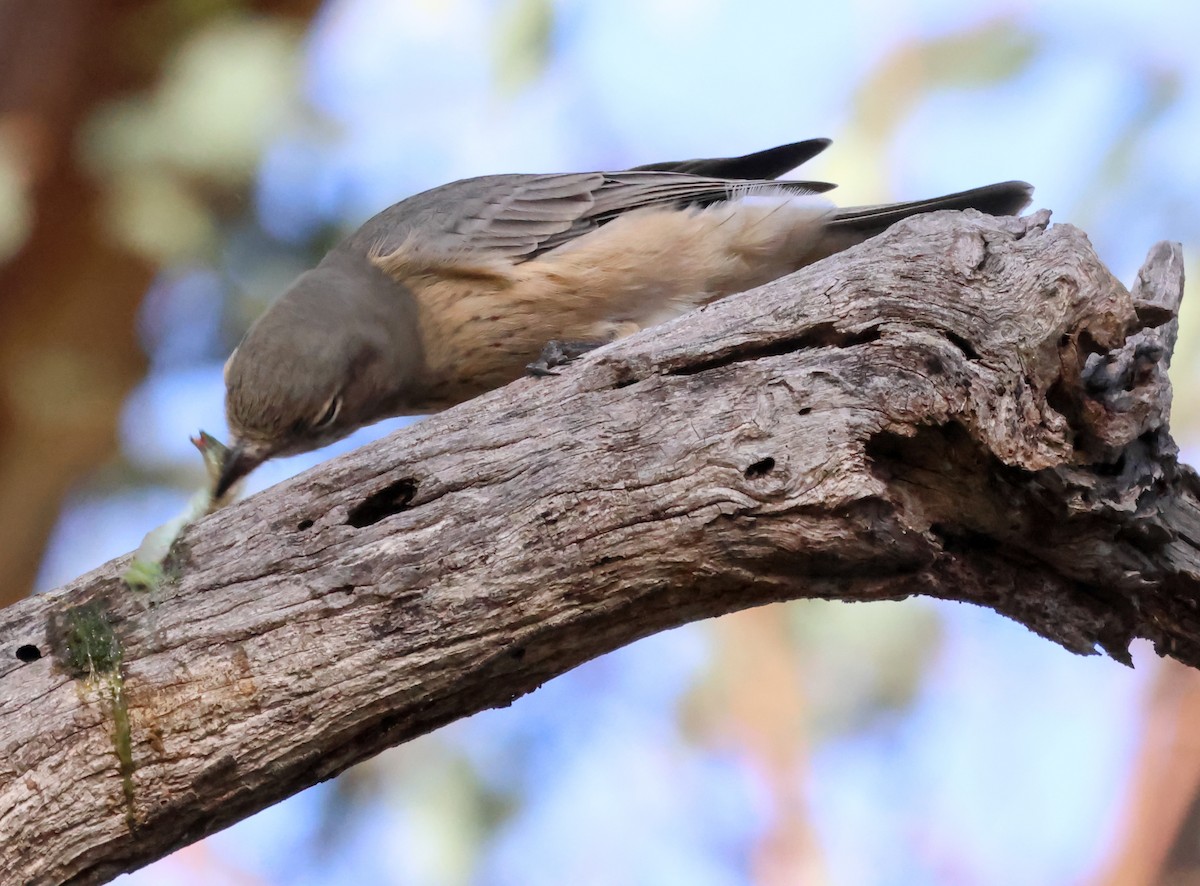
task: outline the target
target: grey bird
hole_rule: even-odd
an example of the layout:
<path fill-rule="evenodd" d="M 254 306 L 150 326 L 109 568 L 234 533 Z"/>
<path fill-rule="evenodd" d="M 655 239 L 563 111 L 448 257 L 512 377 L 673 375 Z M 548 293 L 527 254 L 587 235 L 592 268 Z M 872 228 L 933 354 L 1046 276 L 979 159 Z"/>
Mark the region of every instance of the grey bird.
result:
<path fill-rule="evenodd" d="M 267 458 L 312 450 L 386 417 L 441 410 L 517 379 L 552 342 L 574 342 L 573 352 L 614 340 L 722 297 L 755 287 L 872 237 L 906 216 L 937 210 L 974 208 L 993 215 L 1016 214 L 1029 203 L 1032 187 L 1012 180 L 916 202 L 837 209 L 816 196 L 835 186 L 822 182 L 776 179 L 826 148 L 828 139 L 812 139 L 738 157 L 665 162 L 617 172 L 495 175 L 458 181 L 415 195 L 380 212 L 328 253 L 315 268 L 301 275 L 254 323 L 225 365 L 226 409 L 233 447 L 215 490 L 218 497 Z"/>

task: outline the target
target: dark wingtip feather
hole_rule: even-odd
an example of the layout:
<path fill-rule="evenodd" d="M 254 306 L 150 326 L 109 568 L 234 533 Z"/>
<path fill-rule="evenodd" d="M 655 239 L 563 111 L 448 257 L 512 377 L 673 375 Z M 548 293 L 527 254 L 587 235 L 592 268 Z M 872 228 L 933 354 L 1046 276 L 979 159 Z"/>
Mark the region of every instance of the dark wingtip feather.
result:
<path fill-rule="evenodd" d="M 815 138 L 787 144 L 737 157 L 667 161 L 634 167 L 634 171 L 663 171 L 740 180 L 773 180 L 813 158 L 832 143 L 828 138 Z"/>

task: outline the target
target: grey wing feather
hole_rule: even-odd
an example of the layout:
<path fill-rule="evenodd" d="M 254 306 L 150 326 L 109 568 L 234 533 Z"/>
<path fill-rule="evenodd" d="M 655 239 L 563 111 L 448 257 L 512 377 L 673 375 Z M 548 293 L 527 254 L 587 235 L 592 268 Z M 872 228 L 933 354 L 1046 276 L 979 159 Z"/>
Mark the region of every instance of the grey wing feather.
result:
<path fill-rule="evenodd" d="M 819 183 L 799 181 L 751 181 L 714 178 L 679 173 L 636 170 L 605 175 L 603 185 L 592 193 L 593 205 L 566 230 L 549 234 L 530 252 L 518 258 L 528 260 L 553 249 L 626 213 L 645 208 L 664 207 L 704 206 L 730 199 L 735 193 L 744 193 L 757 187 L 776 191 L 783 190 L 804 194 L 821 193 L 825 188 Z"/>
<path fill-rule="evenodd" d="M 631 170 L 627 172 L 491 176 L 459 181 L 416 195 L 385 210 L 370 220 L 337 249 L 381 254 L 395 249 L 412 235 L 421 237 L 424 246 L 453 256 L 468 250 L 474 255 L 524 262 L 587 233 L 629 211 L 654 206 L 706 205 L 728 199 L 734 193 L 757 187 L 815 194 L 827 189 L 823 182 L 733 180 L 671 172 Z"/>

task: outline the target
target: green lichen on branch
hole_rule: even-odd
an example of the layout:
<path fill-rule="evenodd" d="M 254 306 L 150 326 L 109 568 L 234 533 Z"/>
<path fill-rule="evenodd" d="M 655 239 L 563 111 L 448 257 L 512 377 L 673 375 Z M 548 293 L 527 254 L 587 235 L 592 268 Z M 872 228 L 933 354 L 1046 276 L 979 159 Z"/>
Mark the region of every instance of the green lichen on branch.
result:
<path fill-rule="evenodd" d="M 87 603 L 72 607 L 52 617 L 49 633 L 61 664 L 69 674 L 108 703 L 112 724 L 112 739 L 122 780 L 126 825 L 133 831 L 136 826 L 131 727 L 121 667 L 124 649 L 105 602 L 101 600 L 93 600 Z"/>
<path fill-rule="evenodd" d="M 52 625 L 51 636 L 59 639 L 56 645 L 60 651 L 60 661 L 74 678 L 94 679 L 119 672 L 123 650 L 119 639 L 109 618 L 108 610 L 100 600 L 95 600 L 68 609 L 56 619 L 57 625 Z"/>
<path fill-rule="evenodd" d="M 130 718 L 124 692 L 124 681 L 118 670 L 105 681 L 109 694 L 113 724 L 112 738 L 122 780 L 122 788 L 125 805 L 125 822 L 130 831 L 136 830 L 137 825 L 133 776 L 135 769 L 132 753 L 132 739 Z"/>

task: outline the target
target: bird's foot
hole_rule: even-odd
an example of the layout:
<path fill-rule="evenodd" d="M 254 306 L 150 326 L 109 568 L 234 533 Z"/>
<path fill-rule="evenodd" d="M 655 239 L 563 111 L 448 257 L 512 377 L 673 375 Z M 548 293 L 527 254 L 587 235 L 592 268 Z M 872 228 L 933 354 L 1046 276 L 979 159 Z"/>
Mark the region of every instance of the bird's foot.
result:
<path fill-rule="evenodd" d="M 527 365 L 526 369 L 530 375 L 541 377 L 558 375 L 556 368 L 566 366 L 586 353 L 607 343 L 603 341 L 565 341 L 551 340 L 544 346 L 537 361 Z"/>

